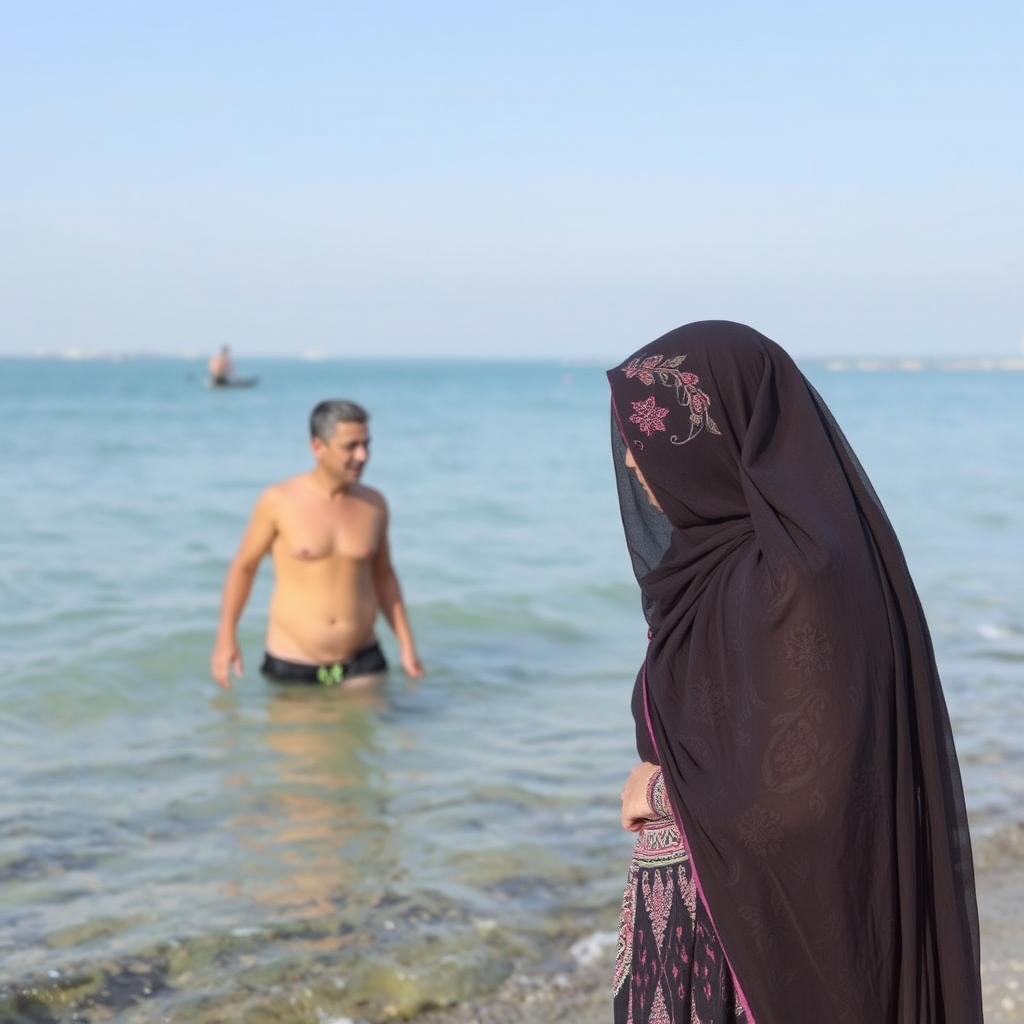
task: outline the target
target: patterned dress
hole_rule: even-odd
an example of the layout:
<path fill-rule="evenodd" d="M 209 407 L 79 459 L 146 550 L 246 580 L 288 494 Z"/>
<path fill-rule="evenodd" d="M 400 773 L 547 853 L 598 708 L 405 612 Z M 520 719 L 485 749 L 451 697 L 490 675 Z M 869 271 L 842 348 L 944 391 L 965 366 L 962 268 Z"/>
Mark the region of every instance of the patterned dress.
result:
<path fill-rule="evenodd" d="M 747 1019 L 737 997 L 731 974 L 710 919 L 697 892 L 685 844 L 668 806 L 661 771 L 653 775 L 648 790 L 649 805 L 661 816 L 646 823 L 638 837 L 631 862 L 623 902 L 613 986 L 615 1024 L 746 1024 Z"/>

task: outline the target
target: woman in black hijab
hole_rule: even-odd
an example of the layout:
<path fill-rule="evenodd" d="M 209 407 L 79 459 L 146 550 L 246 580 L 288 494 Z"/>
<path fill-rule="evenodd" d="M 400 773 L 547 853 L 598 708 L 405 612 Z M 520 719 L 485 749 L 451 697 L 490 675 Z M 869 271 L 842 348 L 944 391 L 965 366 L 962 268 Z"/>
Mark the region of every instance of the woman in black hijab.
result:
<path fill-rule="evenodd" d="M 608 373 L 612 396 L 612 437 L 623 521 L 649 627 L 649 648 L 632 696 L 640 762 L 623 790 L 623 825 L 639 834 L 624 901 L 615 982 L 615 1021 L 624 1024 L 981 1024 L 979 941 L 968 828 L 952 736 L 925 618 L 895 534 L 865 474 L 820 397 L 781 348 L 749 327 L 720 320 L 686 325 L 654 341 Z"/>

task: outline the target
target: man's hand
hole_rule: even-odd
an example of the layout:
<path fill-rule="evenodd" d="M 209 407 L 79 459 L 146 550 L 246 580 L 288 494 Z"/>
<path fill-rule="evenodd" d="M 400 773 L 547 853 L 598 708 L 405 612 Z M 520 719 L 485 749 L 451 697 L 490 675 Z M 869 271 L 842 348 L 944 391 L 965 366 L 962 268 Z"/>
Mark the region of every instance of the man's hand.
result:
<path fill-rule="evenodd" d="M 647 788 L 653 774 L 660 770 L 658 765 L 647 762 L 640 762 L 631 772 L 627 779 L 621 794 L 621 822 L 624 829 L 633 832 L 640 832 L 646 821 L 656 817 L 656 813 L 647 801 Z"/>
<path fill-rule="evenodd" d="M 401 661 L 403 669 L 408 677 L 415 679 L 425 676 L 425 670 L 415 651 L 407 651 L 401 653 Z"/>
<path fill-rule="evenodd" d="M 232 687 L 230 673 L 233 671 L 236 678 L 241 678 L 243 671 L 243 665 L 242 656 L 236 640 L 234 638 L 227 640 L 218 640 L 211 655 L 210 668 L 212 678 L 224 689 L 229 691 Z"/>

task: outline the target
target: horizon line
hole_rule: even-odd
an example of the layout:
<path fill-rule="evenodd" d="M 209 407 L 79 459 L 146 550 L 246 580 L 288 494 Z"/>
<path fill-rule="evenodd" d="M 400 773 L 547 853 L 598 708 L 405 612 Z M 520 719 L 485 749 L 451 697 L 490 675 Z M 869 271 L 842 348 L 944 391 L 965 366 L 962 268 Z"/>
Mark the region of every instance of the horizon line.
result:
<path fill-rule="evenodd" d="M 795 362 L 821 365 L 830 370 L 867 370 L 988 369 L 1024 370 L 1024 353 L 1008 353 L 921 355 L 908 353 L 899 355 L 852 354 L 848 353 L 799 355 L 790 352 Z M 567 355 L 471 354 L 410 355 L 406 354 L 364 355 L 346 355 L 312 350 L 300 354 L 266 353 L 245 357 L 243 361 L 278 361 L 320 363 L 362 363 L 385 362 L 435 363 L 454 362 L 492 363 L 506 362 L 605 367 L 615 357 Z M 40 349 L 33 352 L 0 352 L 0 361 L 116 362 L 145 361 L 206 362 L 208 354 L 189 350 L 181 352 L 125 352 L 70 348 L 61 351 Z"/>

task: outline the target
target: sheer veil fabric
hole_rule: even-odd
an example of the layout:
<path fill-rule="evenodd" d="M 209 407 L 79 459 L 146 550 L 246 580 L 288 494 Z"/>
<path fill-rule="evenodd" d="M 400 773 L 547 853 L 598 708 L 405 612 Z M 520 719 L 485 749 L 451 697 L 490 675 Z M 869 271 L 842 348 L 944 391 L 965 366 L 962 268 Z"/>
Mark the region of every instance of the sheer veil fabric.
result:
<path fill-rule="evenodd" d="M 669 331 L 608 372 L 612 398 L 612 439 L 623 522 L 651 639 L 632 697 L 639 756 L 661 764 L 675 815 L 687 841 L 698 885 L 753 1024 L 981 1024 L 979 937 L 968 827 L 952 735 L 925 617 L 896 536 L 864 472 L 822 400 L 783 349 L 748 326 L 708 320 Z M 654 508 L 623 460 L 628 447 L 661 508 Z"/>

